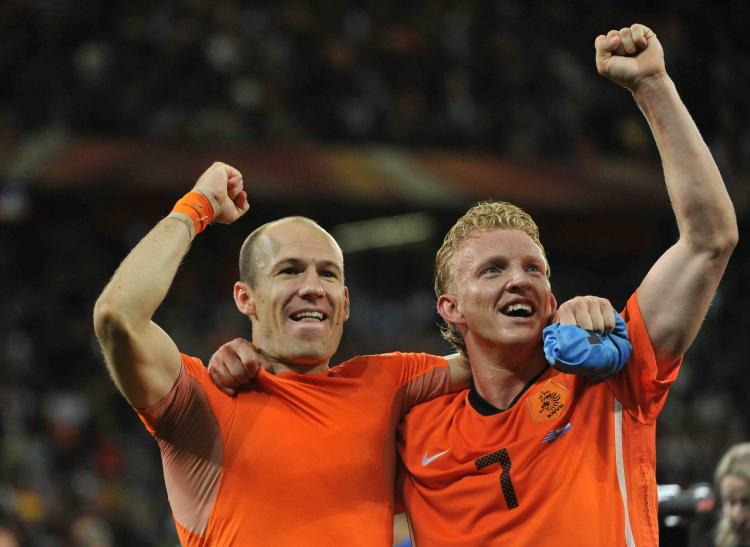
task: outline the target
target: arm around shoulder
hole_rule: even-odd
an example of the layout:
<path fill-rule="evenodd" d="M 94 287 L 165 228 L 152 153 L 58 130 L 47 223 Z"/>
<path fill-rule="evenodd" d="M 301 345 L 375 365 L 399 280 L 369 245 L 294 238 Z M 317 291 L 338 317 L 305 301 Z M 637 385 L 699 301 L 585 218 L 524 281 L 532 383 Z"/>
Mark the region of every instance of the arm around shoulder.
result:
<path fill-rule="evenodd" d="M 458 352 L 444 357 L 448 363 L 450 378 L 450 391 L 457 391 L 469 387 L 472 381 L 472 372 L 469 360 Z"/>

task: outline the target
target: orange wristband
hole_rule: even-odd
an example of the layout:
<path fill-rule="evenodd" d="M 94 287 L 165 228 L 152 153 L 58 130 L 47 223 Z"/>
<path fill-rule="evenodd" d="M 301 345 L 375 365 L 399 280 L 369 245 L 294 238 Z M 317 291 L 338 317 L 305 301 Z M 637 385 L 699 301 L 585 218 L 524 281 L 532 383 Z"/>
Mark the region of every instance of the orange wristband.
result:
<path fill-rule="evenodd" d="M 171 212 L 176 212 L 184 214 L 192 219 L 195 228 L 193 236 L 197 236 L 202 231 L 213 221 L 214 216 L 214 212 L 211 204 L 207 197 L 200 193 L 195 191 L 191 191 L 177 201 Z"/>

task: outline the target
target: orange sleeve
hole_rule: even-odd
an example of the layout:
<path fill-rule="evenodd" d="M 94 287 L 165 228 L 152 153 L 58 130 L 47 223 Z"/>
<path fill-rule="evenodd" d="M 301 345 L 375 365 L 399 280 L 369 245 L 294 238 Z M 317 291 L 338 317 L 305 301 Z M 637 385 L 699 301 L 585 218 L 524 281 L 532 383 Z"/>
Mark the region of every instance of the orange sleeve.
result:
<path fill-rule="evenodd" d="M 630 297 L 622 314 L 626 322 L 629 338 L 633 347 L 633 353 L 623 372 L 607 380 L 605 380 L 623 406 L 635 419 L 642 423 L 651 423 L 656 419 L 665 404 L 668 391 L 676 379 L 682 361 L 682 357 L 671 363 L 657 362 L 652 343 L 639 308 L 636 292 Z"/>
<path fill-rule="evenodd" d="M 446 358 L 422 353 L 404 353 L 396 352 L 382 355 L 383 363 L 391 373 L 397 385 L 403 396 L 402 405 L 402 412 L 407 412 L 415 405 L 420 403 L 448 393 L 450 388 L 450 374 Z"/>
<path fill-rule="evenodd" d="M 211 407 L 211 411 L 221 425 L 226 426 L 232 418 L 235 399 L 225 395 L 215 387 L 200 359 L 182 354 L 182 368 L 176 382 L 168 394 L 154 405 L 144 408 L 134 408 L 138 416 L 152 436 L 163 439 L 169 438 L 181 424 L 185 422 L 185 417 L 190 411 L 190 407 L 197 395 L 197 390 L 202 390 Z"/>

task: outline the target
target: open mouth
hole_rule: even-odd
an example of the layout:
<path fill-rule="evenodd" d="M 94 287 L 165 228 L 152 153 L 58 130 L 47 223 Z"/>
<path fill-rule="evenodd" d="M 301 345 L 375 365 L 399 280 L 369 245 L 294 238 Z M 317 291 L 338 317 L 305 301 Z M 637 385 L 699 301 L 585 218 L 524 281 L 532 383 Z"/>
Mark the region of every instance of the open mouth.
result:
<path fill-rule="evenodd" d="M 501 313 L 508 316 L 512 317 L 516 317 L 525 318 L 530 317 L 534 312 L 534 308 L 530 304 L 526 303 L 512 303 L 501 309 Z"/>
<path fill-rule="evenodd" d="M 300 311 L 294 313 L 290 315 L 290 319 L 297 322 L 321 322 L 327 319 L 327 315 L 319 311 Z"/>

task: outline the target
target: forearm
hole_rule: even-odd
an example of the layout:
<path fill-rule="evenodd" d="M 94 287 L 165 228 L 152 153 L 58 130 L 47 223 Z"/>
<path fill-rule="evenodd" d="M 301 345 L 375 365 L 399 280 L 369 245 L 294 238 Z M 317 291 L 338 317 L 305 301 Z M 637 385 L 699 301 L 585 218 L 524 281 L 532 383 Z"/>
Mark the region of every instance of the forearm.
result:
<path fill-rule="evenodd" d="M 708 148 L 680 97 L 671 78 L 665 74 L 649 78 L 632 94 L 649 123 L 662 159 L 665 179 L 682 240 L 696 250 L 704 250 L 714 253 L 731 250 L 737 237 L 736 219 L 733 207 L 719 171 Z"/>

